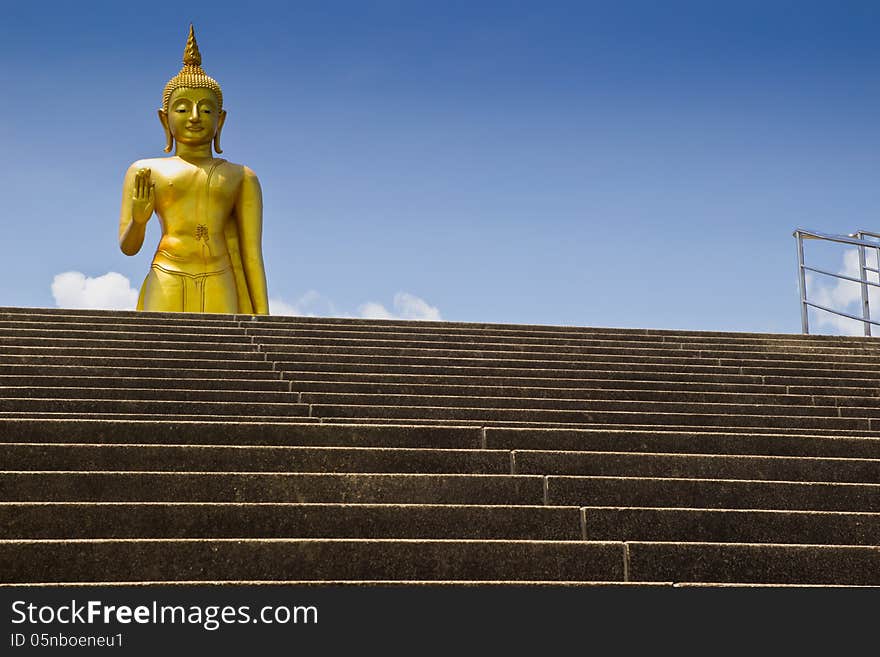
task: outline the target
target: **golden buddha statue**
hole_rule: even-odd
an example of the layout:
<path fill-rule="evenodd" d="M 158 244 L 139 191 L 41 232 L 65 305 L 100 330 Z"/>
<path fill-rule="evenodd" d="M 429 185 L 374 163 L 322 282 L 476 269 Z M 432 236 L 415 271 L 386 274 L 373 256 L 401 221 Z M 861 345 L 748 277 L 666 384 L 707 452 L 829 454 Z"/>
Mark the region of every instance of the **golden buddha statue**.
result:
<path fill-rule="evenodd" d="M 165 153 L 175 150 L 174 156 L 138 160 L 129 167 L 124 180 L 119 235 L 121 251 L 134 256 L 143 244 L 146 223 L 156 211 L 162 230 L 162 234 L 148 274 L 141 287 L 137 309 L 151 311 L 268 314 L 267 286 L 262 254 L 262 200 L 260 184 L 254 172 L 245 166 L 214 157 L 212 147 L 220 154 L 220 134 L 226 118 L 221 87 L 201 69 L 201 57 L 191 25 L 184 53 L 183 69 L 165 85 L 162 108 L 157 111 L 166 136 Z"/>

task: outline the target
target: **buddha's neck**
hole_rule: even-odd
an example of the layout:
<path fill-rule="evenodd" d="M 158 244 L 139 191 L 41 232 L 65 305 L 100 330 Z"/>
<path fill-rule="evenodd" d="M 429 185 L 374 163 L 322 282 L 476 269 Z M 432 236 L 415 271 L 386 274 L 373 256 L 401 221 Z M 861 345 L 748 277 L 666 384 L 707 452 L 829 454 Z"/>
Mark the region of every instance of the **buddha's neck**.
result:
<path fill-rule="evenodd" d="M 208 160 L 213 159 L 212 145 L 210 142 L 206 144 L 192 145 L 177 143 L 176 146 L 175 155 L 180 158 L 191 162 Z"/>

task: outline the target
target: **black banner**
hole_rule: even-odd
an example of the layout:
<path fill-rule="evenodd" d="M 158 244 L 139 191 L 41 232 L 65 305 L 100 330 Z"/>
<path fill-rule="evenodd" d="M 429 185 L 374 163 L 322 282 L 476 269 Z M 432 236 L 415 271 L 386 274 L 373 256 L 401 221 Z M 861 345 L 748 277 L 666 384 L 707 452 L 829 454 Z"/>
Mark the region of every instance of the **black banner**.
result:
<path fill-rule="evenodd" d="M 789 652 L 794 645 L 833 649 L 836 654 L 847 654 L 847 647 L 872 647 L 877 589 L 769 589 L 577 586 L 502 586 L 283 585 L 82 586 L 0 587 L 4 635 L 0 641 L 0 655 L 15 655 L 49 651 L 76 654 L 292 654 L 307 651 L 334 655 L 344 650 L 376 650 L 396 654 L 509 650 L 540 654 L 563 647 L 586 651 L 616 649 L 628 654 L 635 649 L 672 648 L 679 651 L 701 646 L 707 651 L 735 647 L 762 652 L 773 647 Z"/>

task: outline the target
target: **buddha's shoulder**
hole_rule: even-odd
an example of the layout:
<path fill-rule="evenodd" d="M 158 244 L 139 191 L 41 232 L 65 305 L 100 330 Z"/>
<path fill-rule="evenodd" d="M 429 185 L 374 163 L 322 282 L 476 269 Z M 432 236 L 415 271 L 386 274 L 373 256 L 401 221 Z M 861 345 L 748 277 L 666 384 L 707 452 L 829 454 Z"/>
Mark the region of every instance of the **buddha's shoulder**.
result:
<path fill-rule="evenodd" d="M 172 162 L 173 158 L 164 158 L 158 157 L 156 158 L 146 158 L 137 160 L 130 165 L 128 169 L 130 172 L 142 169 L 148 169 L 158 171 L 160 172 L 168 169 L 173 166 Z"/>
<path fill-rule="evenodd" d="M 129 172 L 133 173 L 141 169 L 149 169 L 160 174 L 171 175 L 179 172 L 188 166 L 178 158 L 174 157 L 159 157 L 157 158 L 148 158 L 140 159 L 132 163 L 129 168 Z M 235 178 L 242 180 L 257 181 L 257 177 L 254 171 L 245 165 L 225 160 L 219 160 L 227 176 L 231 175 Z"/>
<path fill-rule="evenodd" d="M 157 158 L 145 158 L 134 161 L 130 166 L 130 168 L 145 168 L 160 167 L 169 163 L 173 158 L 155 157 Z"/>
<path fill-rule="evenodd" d="M 260 183 L 254 171 L 245 165 L 226 161 L 224 167 L 229 178 L 234 181 L 234 185 L 241 191 L 255 189 L 259 189 Z"/>
<path fill-rule="evenodd" d="M 227 160 L 224 160 L 224 166 L 230 167 L 235 173 L 239 175 L 243 178 L 256 178 L 255 172 L 247 166 L 242 164 L 231 162 Z"/>

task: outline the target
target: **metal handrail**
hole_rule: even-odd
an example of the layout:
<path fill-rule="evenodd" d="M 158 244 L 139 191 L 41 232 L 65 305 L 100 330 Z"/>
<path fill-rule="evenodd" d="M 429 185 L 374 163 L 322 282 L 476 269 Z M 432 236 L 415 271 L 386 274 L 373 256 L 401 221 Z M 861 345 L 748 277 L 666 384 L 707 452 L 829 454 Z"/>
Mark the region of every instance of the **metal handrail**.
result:
<path fill-rule="evenodd" d="M 797 242 L 798 272 L 802 329 L 802 333 L 809 334 L 808 310 L 811 307 L 862 322 L 865 336 L 871 336 L 871 325 L 880 326 L 880 322 L 871 320 L 869 304 L 869 287 L 880 287 L 880 283 L 868 280 L 867 272 L 880 274 L 880 269 L 867 266 L 865 254 L 866 247 L 875 249 L 880 264 L 880 242 L 864 239 L 868 237 L 880 240 L 880 233 L 860 230 L 846 236 L 825 233 L 799 228 L 792 233 Z M 807 271 L 859 283 L 861 288 L 862 315 L 858 316 L 809 301 L 807 297 L 806 278 Z M 858 278 L 805 265 L 803 239 L 815 239 L 859 247 L 859 257 L 860 277 Z"/>
<path fill-rule="evenodd" d="M 831 276 L 845 280 L 865 284 L 871 286 L 880 288 L 880 283 L 868 281 L 842 274 L 811 267 L 805 265 L 804 269 L 813 272 Z M 863 318 L 859 317 L 860 321 Z"/>

